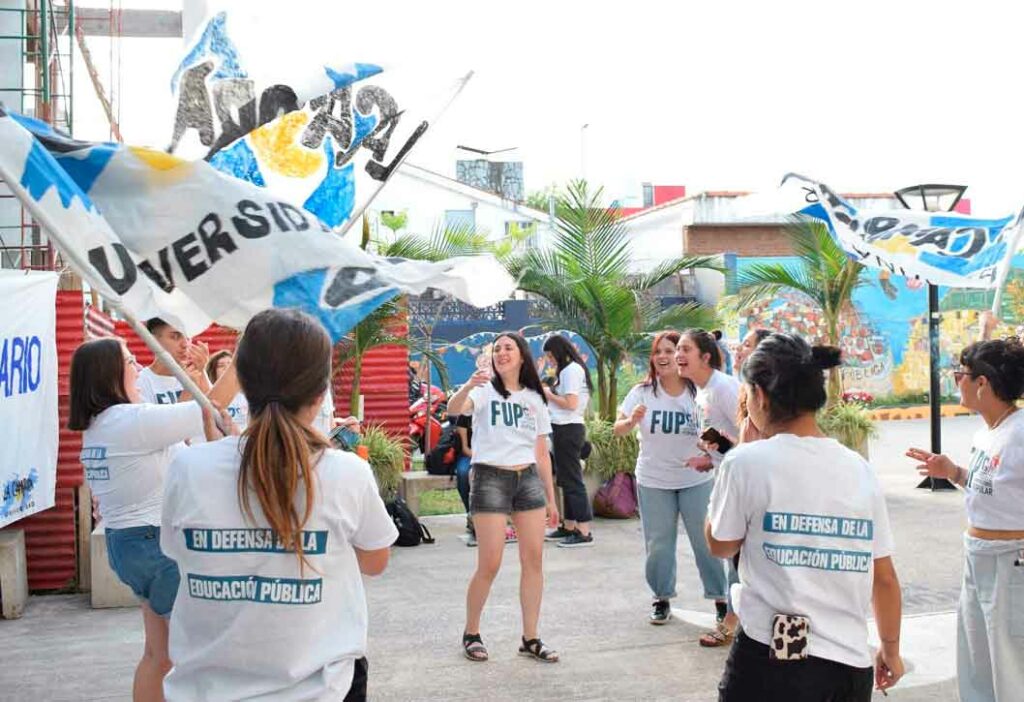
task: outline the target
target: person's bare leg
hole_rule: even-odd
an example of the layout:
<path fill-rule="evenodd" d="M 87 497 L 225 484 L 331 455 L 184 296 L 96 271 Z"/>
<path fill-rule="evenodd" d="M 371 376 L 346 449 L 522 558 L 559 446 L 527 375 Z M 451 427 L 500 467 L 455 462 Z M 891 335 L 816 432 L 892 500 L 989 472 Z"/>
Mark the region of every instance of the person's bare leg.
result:
<path fill-rule="evenodd" d="M 544 508 L 513 513 L 512 517 L 518 536 L 518 545 L 521 568 L 520 589 L 520 596 L 523 624 L 523 636 L 528 640 L 538 638 L 538 624 L 543 592 L 544 579 L 543 574 L 543 554 L 546 513 Z"/>
<path fill-rule="evenodd" d="M 506 515 L 501 513 L 479 513 L 472 515 L 478 544 L 477 557 L 477 567 L 469 583 L 466 599 L 466 622 L 465 633 L 478 635 L 482 612 L 494 579 L 500 568 L 505 545 L 505 535 Z"/>
<path fill-rule="evenodd" d="M 145 602 L 141 606 L 144 622 L 145 639 L 143 655 L 136 669 L 133 684 L 133 702 L 164 702 L 163 679 L 172 666 L 168 653 L 168 640 L 169 630 L 168 621 L 154 612 Z"/>

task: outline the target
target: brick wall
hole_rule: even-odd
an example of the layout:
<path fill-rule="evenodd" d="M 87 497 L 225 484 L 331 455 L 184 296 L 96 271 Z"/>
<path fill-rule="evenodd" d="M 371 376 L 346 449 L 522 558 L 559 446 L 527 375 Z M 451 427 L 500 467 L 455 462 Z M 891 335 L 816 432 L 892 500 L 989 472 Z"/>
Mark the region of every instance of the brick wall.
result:
<path fill-rule="evenodd" d="M 789 256 L 794 254 L 784 227 L 778 225 L 732 226 L 692 225 L 684 228 L 684 252 L 688 255 L 714 255 L 722 253 L 733 253 L 743 257 Z"/>

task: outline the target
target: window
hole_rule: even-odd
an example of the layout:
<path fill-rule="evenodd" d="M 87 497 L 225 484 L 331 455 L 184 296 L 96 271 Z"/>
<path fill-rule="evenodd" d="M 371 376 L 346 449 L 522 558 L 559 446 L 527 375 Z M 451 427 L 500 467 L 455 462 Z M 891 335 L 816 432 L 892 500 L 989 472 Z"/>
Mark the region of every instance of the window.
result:
<path fill-rule="evenodd" d="M 457 229 L 461 228 L 475 230 L 475 210 L 472 209 L 468 210 L 445 210 L 445 227 L 449 229 Z"/>

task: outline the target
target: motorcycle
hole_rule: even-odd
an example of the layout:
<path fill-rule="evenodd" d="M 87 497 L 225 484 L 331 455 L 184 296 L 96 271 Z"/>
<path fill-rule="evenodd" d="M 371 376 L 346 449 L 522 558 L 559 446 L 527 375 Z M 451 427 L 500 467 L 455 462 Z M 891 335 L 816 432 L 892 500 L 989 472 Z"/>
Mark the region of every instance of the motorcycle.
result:
<path fill-rule="evenodd" d="M 441 389 L 432 385 L 428 386 L 424 383 L 419 397 L 410 405 L 409 434 L 414 444 L 422 454 L 426 455 L 426 438 L 429 425 L 429 443 L 431 447 L 436 446 L 442 435 L 444 423 L 447 419 L 447 397 Z"/>

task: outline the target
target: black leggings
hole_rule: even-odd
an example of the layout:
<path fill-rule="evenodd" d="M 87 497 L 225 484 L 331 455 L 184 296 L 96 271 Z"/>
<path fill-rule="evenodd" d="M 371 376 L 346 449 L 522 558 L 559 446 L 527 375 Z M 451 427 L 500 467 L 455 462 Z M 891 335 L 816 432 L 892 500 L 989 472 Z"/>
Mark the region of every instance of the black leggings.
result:
<path fill-rule="evenodd" d="M 344 698 L 342 702 L 364 702 L 367 698 L 368 664 L 366 657 L 361 657 L 355 661 L 355 665 L 353 678 L 350 689 Z"/>
<path fill-rule="evenodd" d="M 769 647 L 752 639 L 740 632 L 734 640 L 719 686 L 719 702 L 745 702 L 751 700 L 766 702 L 871 702 L 874 670 L 870 667 L 860 668 L 813 656 L 801 661 L 778 661 L 769 658 Z"/>
<path fill-rule="evenodd" d="M 553 432 L 554 463 L 556 484 L 562 488 L 564 507 L 563 519 L 587 523 L 593 520 L 591 505 L 583 479 L 580 456 L 585 439 L 585 429 L 583 424 L 553 424 L 552 428 Z"/>

